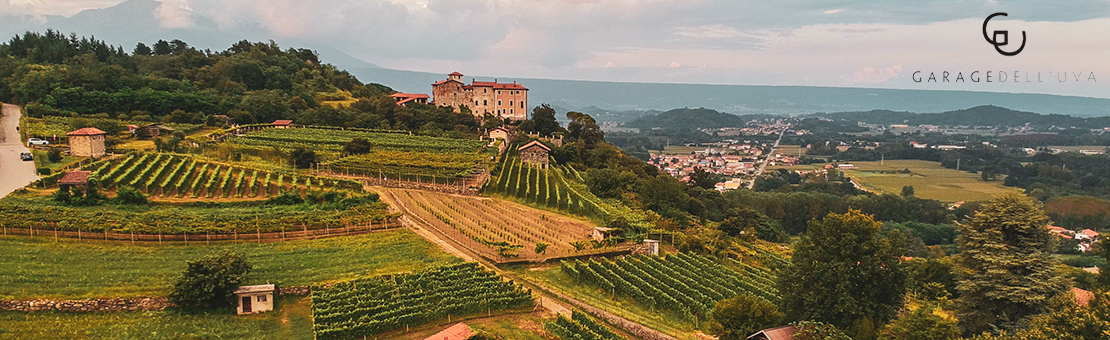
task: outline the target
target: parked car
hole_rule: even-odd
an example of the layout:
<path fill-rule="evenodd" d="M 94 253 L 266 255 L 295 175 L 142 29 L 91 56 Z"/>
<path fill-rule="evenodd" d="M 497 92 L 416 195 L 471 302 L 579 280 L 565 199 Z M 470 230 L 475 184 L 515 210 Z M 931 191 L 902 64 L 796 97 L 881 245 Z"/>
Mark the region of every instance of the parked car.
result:
<path fill-rule="evenodd" d="M 42 139 L 36 138 L 29 138 L 27 142 L 28 146 L 36 145 L 41 146 L 47 145 L 50 143 L 47 141 Z"/>
<path fill-rule="evenodd" d="M 33 160 L 33 156 L 32 153 L 26 152 L 24 152 L 20 154 L 21 159 L 24 161 L 29 161 Z"/>

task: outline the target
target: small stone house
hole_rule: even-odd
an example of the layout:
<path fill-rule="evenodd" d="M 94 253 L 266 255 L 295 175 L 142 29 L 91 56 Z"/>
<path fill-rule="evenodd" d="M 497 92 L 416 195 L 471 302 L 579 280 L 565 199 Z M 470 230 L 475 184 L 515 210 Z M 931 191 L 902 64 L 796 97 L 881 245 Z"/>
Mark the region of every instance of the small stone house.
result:
<path fill-rule="evenodd" d="M 283 129 L 290 128 L 294 125 L 292 120 L 275 120 L 272 124 L 273 128 Z"/>
<path fill-rule="evenodd" d="M 70 148 L 72 156 L 98 157 L 105 154 L 105 150 L 106 132 L 93 127 L 88 127 L 72 131 L 67 133 Z"/>
<path fill-rule="evenodd" d="M 613 230 L 612 228 L 604 227 L 594 227 L 591 231 L 589 236 L 590 238 L 599 242 L 603 241 L 611 235 Z"/>
<path fill-rule="evenodd" d="M 79 190 L 84 193 L 87 193 L 88 185 L 88 177 L 91 172 L 87 171 L 76 170 L 66 172 L 58 181 L 59 188 L 69 187 L 71 193 L 72 192 Z"/>
<path fill-rule="evenodd" d="M 538 141 L 532 141 L 518 148 L 520 152 L 520 156 L 523 162 L 540 169 L 547 169 L 549 166 L 549 154 L 551 149 Z"/>
<path fill-rule="evenodd" d="M 793 340 L 796 329 L 792 326 L 781 326 L 775 328 L 765 329 L 751 335 L 746 339 L 750 340 Z"/>
<path fill-rule="evenodd" d="M 271 284 L 263 285 L 242 286 L 233 293 L 237 295 L 238 305 L 236 311 L 238 315 L 260 313 L 273 310 L 273 298 L 275 291 L 275 285 Z"/>
<path fill-rule="evenodd" d="M 507 142 L 509 139 L 509 130 L 503 127 L 498 127 L 488 131 L 488 138 L 492 141 L 497 139 L 501 139 Z"/>

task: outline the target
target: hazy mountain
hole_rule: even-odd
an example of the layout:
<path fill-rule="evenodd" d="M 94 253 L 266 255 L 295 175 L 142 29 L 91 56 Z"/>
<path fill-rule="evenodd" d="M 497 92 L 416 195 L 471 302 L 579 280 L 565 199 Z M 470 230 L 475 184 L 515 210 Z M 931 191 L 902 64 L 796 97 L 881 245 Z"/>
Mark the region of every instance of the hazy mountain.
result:
<path fill-rule="evenodd" d="M 623 122 L 639 117 L 645 110 L 665 110 L 681 107 L 703 107 L 733 114 L 762 114 L 797 115 L 827 112 L 863 111 L 875 109 L 920 112 L 943 112 L 984 105 L 991 105 L 1029 112 L 1052 113 L 1088 117 L 1110 115 L 1110 99 L 1051 95 L 979 92 L 788 86 L 717 85 L 638 83 L 517 78 L 500 75 L 478 75 L 478 78 L 520 82 L 530 89 L 530 104 L 552 103 L 569 110 L 580 110 L 593 106 L 600 109 L 590 114 L 599 114 L 599 120 Z M 94 37 L 130 51 L 137 42 L 153 43 L 160 39 L 180 39 L 200 49 L 223 50 L 238 40 L 263 41 L 274 40 L 284 48 L 293 47 L 315 49 L 320 55 L 322 60 L 349 71 L 363 81 L 380 83 L 404 92 L 430 93 L 431 82 L 445 79 L 448 72 L 465 70 L 442 70 L 432 73 L 385 69 L 350 56 L 335 48 L 312 41 L 301 41 L 294 39 L 272 39 L 273 35 L 258 25 L 245 24 L 223 29 L 212 20 L 196 14 L 191 17 L 193 24 L 190 28 L 163 28 L 154 14 L 160 3 L 153 0 L 130 0 L 108 8 L 83 11 L 71 17 L 46 16 L 44 24 L 24 17 L 0 16 L 0 36 L 10 37 L 28 30 L 41 31 L 51 27 L 62 32 Z"/>
<path fill-rule="evenodd" d="M 671 110 L 654 115 L 646 116 L 625 124 L 626 127 L 633 127 L 643 129 L 661 128 L 674 129 L 715 128 L 744 126 L 747 120 L 739 116 L 720 112 L 711 109 L 701 108 L 685 108 Z"/>
<path fill-rule="evenodd" d="M 968 108 L 938 113 L 925 113 L 917 114 L 910 112 L 898 112 L 886 110 L 876 110 L 860 112 L 845 112 L 814 115 L 834 119 L 863 122 L 877 124 L 942 125 L 998 126 L 1007 127 L 1030 125 L 1040 127 L 1062 127 L 1101 128 L 1110 126 L 1110 117 L 1084 118 L 1058 114 L 1042 114 L 989 105 Z"/>

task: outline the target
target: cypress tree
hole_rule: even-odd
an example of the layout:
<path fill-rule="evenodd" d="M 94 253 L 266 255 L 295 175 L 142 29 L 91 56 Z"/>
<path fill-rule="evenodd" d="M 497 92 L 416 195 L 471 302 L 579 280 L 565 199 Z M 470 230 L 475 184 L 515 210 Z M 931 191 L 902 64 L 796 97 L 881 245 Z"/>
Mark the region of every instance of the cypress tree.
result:
<path fill-rule="evenodd" d="M 1025 317 L 1043 312 L 1049 300 L 1067 288 L 1067 281 L 1056 269 L 1057 262 L 1052 258 L 1053 238 L 1046 227 L 1048 218 L 1040 207 L 1031 198 L 1015 193 L 1006 193 L 997 196 L 977 212 L 970 222 L 961 226 L 957 242 L 961 251 L 956 261 L 960 265 L 958 288 L 961 293 L 959 308 L 959 320 L 964 331 L 975 333 L 999 327 L 1010 328 Z"/>

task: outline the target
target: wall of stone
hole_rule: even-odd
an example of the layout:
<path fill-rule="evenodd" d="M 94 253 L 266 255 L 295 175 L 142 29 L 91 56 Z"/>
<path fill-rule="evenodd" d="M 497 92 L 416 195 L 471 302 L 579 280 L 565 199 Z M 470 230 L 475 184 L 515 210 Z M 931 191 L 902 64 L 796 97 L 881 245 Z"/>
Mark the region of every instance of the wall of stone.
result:
<path fill-rule="evenodd" d="M 162 310 L 168 307 L 175 306 L 165 297 L 157 297 L 155 298 L 107 298 L 84 300 L 0 300 L 0 310 L 32 312 L 41 311 L 84 312 L 107 312 L 130 311 L 147 311 Z"/>

